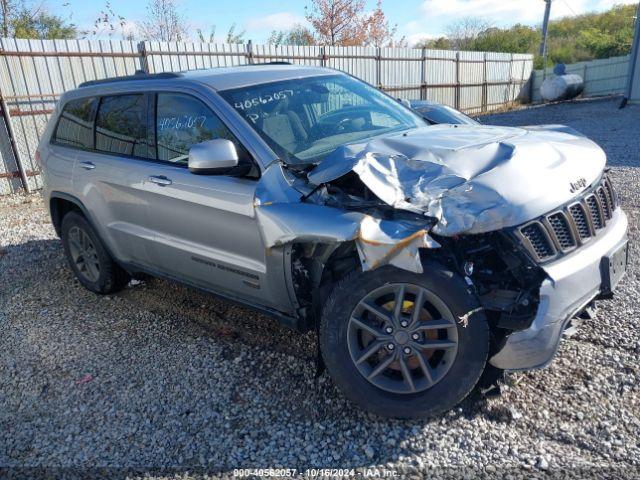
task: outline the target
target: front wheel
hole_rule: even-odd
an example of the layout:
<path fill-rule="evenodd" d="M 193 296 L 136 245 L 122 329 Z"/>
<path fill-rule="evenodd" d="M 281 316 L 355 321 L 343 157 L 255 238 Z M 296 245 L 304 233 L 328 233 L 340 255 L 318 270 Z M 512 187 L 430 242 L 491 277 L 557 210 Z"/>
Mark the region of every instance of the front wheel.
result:
<path fill-rule="evenodd" d="M 474 388 L 485 367 L 489 348 L 489 328 L 485 315 L 481 312 L 476 298 L 468 289 L 462 278 L 435 262 L 425 263 L 425 274 L 416 274 L 389 266 L 368 272 L 355 272 L 339 282 L 334 288 L 323 312 L 320 329 L 320 340 L 323 357 L 328 370 L 335 383 L 348 398 L 370 411 L 386 417 L 409 418 L 423 418 L 439 414 L 455 406 Z"/>

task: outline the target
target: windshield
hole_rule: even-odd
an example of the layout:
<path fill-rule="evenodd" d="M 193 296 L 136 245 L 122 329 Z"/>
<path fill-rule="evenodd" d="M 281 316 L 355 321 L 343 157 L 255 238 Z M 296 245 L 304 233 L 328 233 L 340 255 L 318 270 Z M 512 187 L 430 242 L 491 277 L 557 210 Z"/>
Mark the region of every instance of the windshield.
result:
<path fill-rule="evenodd" d="M 219 92 L 251 125 L 284 161 L 293 164 L 319 163 L 323 157 L 342 145 L 364 140 L 376 136 L 425 126 L 424 121 L 396 101 L 367 84 L 345 75 L 330 75 L 262 84 Z"/>

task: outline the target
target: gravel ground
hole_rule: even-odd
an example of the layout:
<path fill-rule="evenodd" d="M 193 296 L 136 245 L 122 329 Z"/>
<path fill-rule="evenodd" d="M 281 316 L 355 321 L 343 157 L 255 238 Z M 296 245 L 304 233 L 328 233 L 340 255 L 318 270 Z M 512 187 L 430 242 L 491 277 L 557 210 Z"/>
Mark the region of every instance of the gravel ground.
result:
<path fill-rule="evenodd" d="M 546 370 L 508 376 L 500 397 L 484 397 L 477 393 L 442 418 L 426 421 L 388 421 L 364 413 L 342 398 L 326 374 L 316 380 L 314 366 L 315 336 L 294 334 L 267 317 L 166 281 L 154 280 L 130 286 L 117 296 L 99 297 L 82 288 L 70 272 L 39 195 L 0 197 L 0 473 L 35 475 L 42 470 L 14 470 L 18 467 L 47 467 L 56 476 L 87 475 L 86 468 L 99 466 L 107 477 L 121 476 L 126 468 L 140 472 L 168 468 L 169 478 L 186 471 L 231 476 L 234 468 L 354 468 L 370 477 L 387 469 L 401 479 L 428 476 L 496 476 L 529 477 L 533 474 L 640 478 L 640 368 L 637 360 L 640 349 L 637 319 L 640 314 L 640 261 L 638 224 L 640 217 L 640 105 L 617 111 L 617 101 L 607 100 L 538 107 L 484 118 L 484 122 L 508 125 L 559 123 L 571 125 L 598 141 L 608 152 L 614 179 L 630 219 L 632 246 L 630 270 L 614 300 L 601 302 L 597 320 L 586 325 L 574 336 L 564 341 L 554 362 Z"/>

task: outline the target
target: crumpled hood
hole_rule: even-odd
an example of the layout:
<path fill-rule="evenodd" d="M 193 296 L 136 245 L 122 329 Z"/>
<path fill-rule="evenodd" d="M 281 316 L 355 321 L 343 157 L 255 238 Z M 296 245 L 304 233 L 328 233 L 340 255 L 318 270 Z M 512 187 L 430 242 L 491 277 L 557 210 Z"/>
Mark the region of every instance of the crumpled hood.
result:
<path fill-rule="evenodd" d="M 466 233 L 481 233 L 521 224 L 539 216 L 569 201 L 600 177 L 606 162 L 606 154 L 595 143 L 568 127 L 560 126 L 526 127 L 521 128 L 436 125 L 414 130 L 398 135 L 377 138 L 366 142 L 340 147 L 307 175 L 313 185 L 325 184 L 353 170 L 368 188 L 384 202 L 397 208 L 427 215 L 438 220 L 432 231 L 438 234 L 451 235 Z"/>

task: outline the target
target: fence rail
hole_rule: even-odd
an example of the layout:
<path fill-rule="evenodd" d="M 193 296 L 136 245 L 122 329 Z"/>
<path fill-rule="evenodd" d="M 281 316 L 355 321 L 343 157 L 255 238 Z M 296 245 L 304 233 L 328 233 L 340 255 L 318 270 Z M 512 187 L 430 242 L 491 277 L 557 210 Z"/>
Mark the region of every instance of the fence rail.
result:
<path fill-rule="evenodd" d="M 25 187 L 28 191 L 41 188 L 42 184 L 35 160 L 35 152 L 39 140 L 61 94 L 85 81 L 132 74 L 139 70 L 155 73 L 262 63 L 272 61 L 281 61 L 340 69 L 362 79 L 383 90 L 402 98 L 435 100 L 471 114 L 487 112 L 515 101 L 521 94 L 532 73 L 532 55 L 479 52 L 456 52 L 424 49 L 314 46 L 285 46 L 246 44 L 232 44 L 67 40 L 25 40 L 0 38 L 0 147 L 0 194 L 11 193 Z"/>

